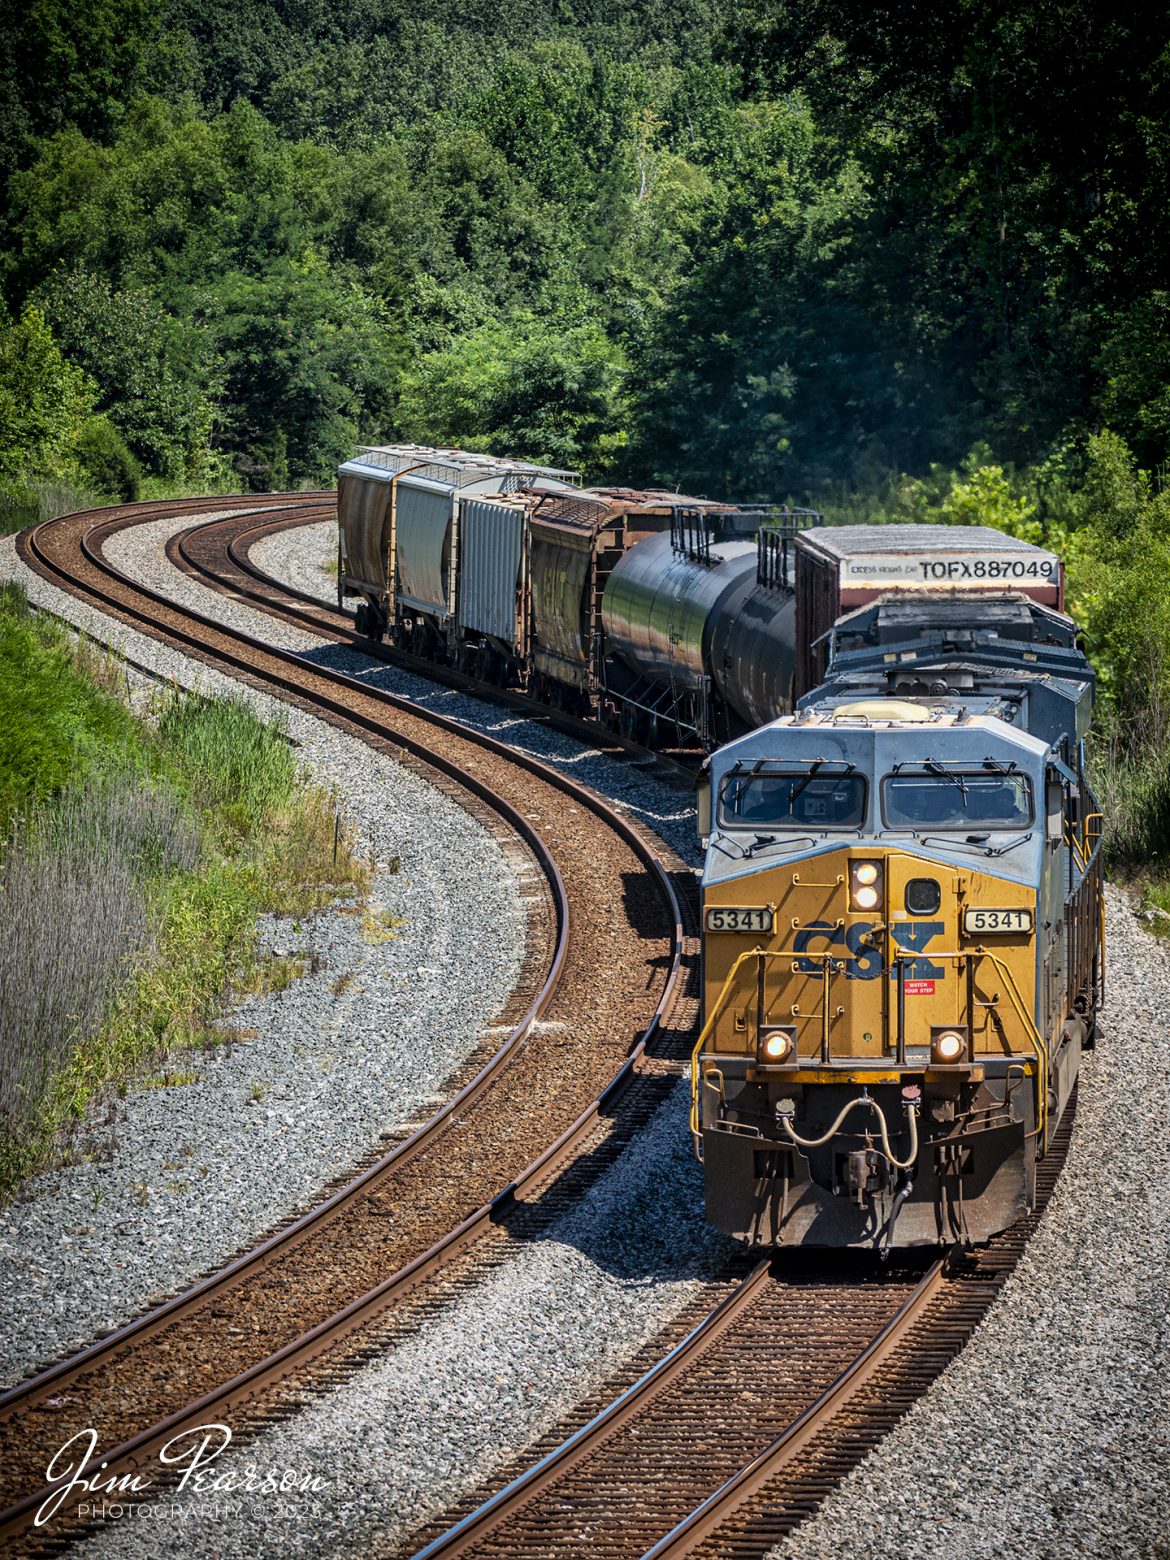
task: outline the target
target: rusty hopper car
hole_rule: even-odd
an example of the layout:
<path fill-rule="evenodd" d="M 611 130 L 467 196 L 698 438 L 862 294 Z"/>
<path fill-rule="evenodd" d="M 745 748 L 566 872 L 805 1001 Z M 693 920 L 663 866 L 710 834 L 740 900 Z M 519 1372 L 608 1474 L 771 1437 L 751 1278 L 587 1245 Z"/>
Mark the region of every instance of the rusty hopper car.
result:
<path fill-rule="evenodd" d="M 458 642 L 457 591 L 465 512 L 470 510 L 471 547 L 478 562 L 490 558 L 489 567 L 503 566 L 491 550 L 504 534 L 485 537 L 483 516 L 475 502 L 488 495 L 506 495 L 536 482 L 573 492 L 569 472 L 452 449 L 401 445 L 363 448 L 339 470 L 338 501 L 339 540 L 338 601 L 358 595 L 358 628 L 376 639 L 386 636 L 425 655 L 448 651 Z M 506 613 L 506 601 L 500 600 L 490 620 L 495 626 Z"/>
<path fill-rule="evenodd" d="M 720 504 L 656 490 L 573 487 L 564 472 L 462 451 L 402 445 L 363 449 L 339 471 L 339 603 L 356 594 L 358 628 L 439 663 L 454 664 L 494 683 L 525 689 L 546 703 L 605 722 L 651 743 L 685 741 L 707 747 L 792 705 L 793 582 L 781 573 L 761 574 L 758 528 L 795 523 L 795 512 Z"/>
<path fill-rule="evenodd" d="M 1036 1168 L 1068 1103 L 1084 1048 L 1092 1043 L 1103 978 L 1103 912 L 1099 814 L 1083 770 L 1083 749 L 1095 679 L 1059 606 L 1060 564 L 1040 549 L 998 547 L 998 533 L 888 528 L 864 538 L 813 530 L 793 543 L 830 605 L 856 584 L 861 600 L 828 628 L 826 675 L 793 712 L 715 753 L 700 815 L 709 842 L 703 883 L 704 1025 L 693 1059 L 693 1128 L 703 1161 L 709 1218 L 722 1229 L 754 1244 L 881 1247 L 984 1240 L 1033 1206 Z M 844 567 L 865 544 L 865 569 Z"/>
<path fill-rule="evenodd" d="M 610 574 L 623 555 L 670 524 L 670 500 L 662 495 L 619 489 L 591 489 L 576 495 L 549 495 L 532 511 L 531 528 L 533 642 L 531 691 L 553 705 L 584 714 L 600 714 L 604 683 L 601 632 L 601 604 Z"/>

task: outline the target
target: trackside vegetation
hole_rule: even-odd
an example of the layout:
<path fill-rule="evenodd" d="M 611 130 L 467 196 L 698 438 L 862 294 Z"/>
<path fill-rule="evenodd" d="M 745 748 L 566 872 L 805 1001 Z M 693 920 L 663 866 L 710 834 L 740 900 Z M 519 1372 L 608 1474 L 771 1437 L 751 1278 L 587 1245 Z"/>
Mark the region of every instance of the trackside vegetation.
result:
<path fill-rule="evenodd" d="M 342 897 L 360 896 L 368 881 L 330 795 L 307 781 L 281 731 L 264 725 L 241 704 L 168 692 L 142 720 L 126 704 L 124 676 L 114 659 L 29 610 L 22 592 L 10 583 L 0 593 L 0 923 L 0 1195 L 9 1197 L 26 1177 L 70 1148 L 70 1133 L 87 1111 L 148 1075 L 191 1076 L 191 1051 L 223 1041 L 216 1019 L 231 995 L 287 982 L 289 970 L 260 956 L 255 917 L 264 910 L 302 915 Z"/>

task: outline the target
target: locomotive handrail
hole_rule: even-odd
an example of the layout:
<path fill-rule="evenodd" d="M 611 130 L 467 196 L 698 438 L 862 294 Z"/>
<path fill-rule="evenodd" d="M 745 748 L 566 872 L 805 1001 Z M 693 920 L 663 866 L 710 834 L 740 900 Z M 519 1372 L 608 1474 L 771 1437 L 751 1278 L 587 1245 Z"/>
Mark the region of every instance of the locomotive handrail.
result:
<path fill-rule="evenodd" d="M 1026 1008 L 1010 969 L 995 952 L 989 949 L 980 948 L 973 950 L 983 957 L 989 958 L 1003 977 L 1018 1016 L 1033 1039 L 1040 1066 L 1038 1088 L 1038 1125 L 1043 1141 L 1047 1141 L 1048 1099 L 1048 1081 L 1050 1073 L 1050 1059 L 1047 1044 L 1043 1039 L 1031 1015 Z M 933 950 L 931 956 L 935 957 Z"/>
<path fill-rule="evenodd" d="M 1085 815 L 1079 835 L 1074 825 L 1066 828 L 1066 838 L 1075 853 L 1079 867 L 1083 873 L 1100 848 L 1103 837 L 1103 813 L 1096 811 Z M 1099 826 L 1096 832 L 1090 835 L 1090 826 L 1096 822 Z"/>
<path fill-rule="evenodd" d="M 798 958 L 822 962 L 822 974 L 827 976 L 834 956 L 830 951 L 765 949 L 757 947 L 743 951 L 735 960 L 692 1050 L 690 1071 L 691 1091 L 690 1128 L 697 1159 L 702 1163 L 702 1139 L 699 1117 L 700 1056 L 726 1006 L 740 970 L 747 961 L 756 959 L 762 969 L 764 961 Z M 1047 1140 L 1048 1106 L 1048 1085 L 1051 1069 L 1051 1062 L 1048 1047 L 1025 1004 L 1010 968 L 994 950 L 979 946 L 969 950 L 947 951 L 930 950 L 930 959 L 959 961 L 974 958 L 990 960 L 1003 979 L 1016 1014 L 1034 1045 L 1038 1061 L 1038 1128 L 1043 1142 Z"/>
<path fill-rule="evenodd" d="M 834 957 L 828 950 L 779 950 L 765 949 L 758 947 L 746 950 L 738 956 L 730 969 L 708 1018 L 702 1027 L 691 1055 L 691 1104 L 690 1129 L 695 1147 L 696 1156 L 702 1163 L 701 1136 L 699 1129 L 699 1060 L 701 1051 L 722 1012 L 740 969 L 747 960 L 754 958 L 761 960 L 799 957 L 826 962 Z"/>

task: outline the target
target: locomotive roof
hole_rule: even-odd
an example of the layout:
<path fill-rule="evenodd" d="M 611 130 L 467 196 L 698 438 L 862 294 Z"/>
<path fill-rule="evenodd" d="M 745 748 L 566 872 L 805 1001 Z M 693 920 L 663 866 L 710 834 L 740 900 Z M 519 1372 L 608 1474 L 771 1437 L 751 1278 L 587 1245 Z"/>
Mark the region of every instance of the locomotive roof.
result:
<path fill-rule="evenodd" d="M 915 553 L 975 551 L 1039 554 L 1044 550 L 991 527 L 977 526 L 908 524 L 902 525 L 864 524 L 813 528 L 799 534 L 797 545 L 840 560 L 862 554 L 911 552 Z"/>

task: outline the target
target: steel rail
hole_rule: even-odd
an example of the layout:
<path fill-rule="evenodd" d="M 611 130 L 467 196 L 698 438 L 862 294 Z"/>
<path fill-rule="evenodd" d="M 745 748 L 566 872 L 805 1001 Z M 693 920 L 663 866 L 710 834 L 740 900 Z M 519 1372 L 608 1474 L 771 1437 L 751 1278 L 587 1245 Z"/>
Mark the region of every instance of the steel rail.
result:
<path fill-rule="evenodd" d="M 988 1311 L 1022 1253 L 1053 1192 L 1070 1140 L 1073 1122 L 1070 1105 L 1054 1141 L 1054 1153 L 1041 1164 L 1034 1212 L 976 1253 L 949 1252 L 931 1265 L 894 1313 L 809 1405 L 744 1464 L 703 1496 L 684 1517 L 647 1548 L 627 1549 L 645 1560 L 675 1560 L 703 1549 L 711 1538 L 719 1552 L 762 1553 L 819 1505 L 826 1494 L 940 1374 Z M 581 1487 L 558 1492 L 557 1483 L 595 1454 L 601 1454 L 597 1488 L 622 1481 L 621 1459 L 607 1458 L 607 1442 L 624 1430 L 662 1452 L 662 1423 L 638 1426 L 638 1418 L 666 1389 L 685 1388 L 686 1371 L 701 1371 L 734 1326 L 749 1327 L 750 1302 L 764 1293 L 765 1263 L 639 1379 L 543 1457 L 415 1552 L 412 1560 L 449 1560 L 487 1548 L 488 1553 L 538 1554 L 539 1521 L 525 1520 L 525 1508 L 542 1497 L 547 1510 L 566 1509 Z M 609 1554 L 620 1549 L 619 1530 L 596 1533 L 593 1540 Z M 773 1510 L 755 1505 L 776 1478 L 790 1487 L 773 1499 Z M 896 1366 L 898 1372 L 891 1408 L 888 1378 Z M 685 1450 L 680 1448 L 677 1471 L 685 1471 Z M 711 1387 L 712 1410 L 718 1409 L 718 1389 Z M 636 1454 L 626 1454 L 625 1469 L 636 1464 Z M 766 1357 L 766 1338 L 758 1349 Z"/>
<path fill-rule="evenodd" d="M 111 566 L 82 534 L 82 552 L 87 561 L 130 594 L 285 666 L 303 666 L 312 676 L 443 729 L 534 774 L 569 795 L 617 832 L 651 872 L 673 921 L 671 962 L 655 1012 L 613 1079 L 567 1129 L 509 1185 L 394 1274 L 335 1315 L 182 1410 L 117 1446 L 104 1457 L 108 1472 L 139 1467 L 184 1425 L 195 1424 L 212 1408 L 222 1411 L 249 1401 L 371 1321 L 453 1257 L 494 1222 L 520 1197 L 533 1194 L 569 1160 L 594 1128 L 599 1114 L 623 1091 L 669 1006 L 676 1000 L 684 937 L 681 907 L 671 879 L 637 830 L 593 793 L 526 755 L 518 755 L 498 740 L 298 657 L 179 607 L 163 595 L 140 586 Z M 395 742 L 456 780 L 498 810 L 537 854 L 558 904 L 558 932 L 553 964 L 540 993 L 500 1050 L 453 1099 L 402 1144 L 307 1215 L 236 1262 L 133 1323 L 2 1395 L 0 1418 L 7 1419 L 32 1400 L 131 1339 L 143 1340 L 202 1302 L 211 1291 L 233 1285 L 248 1270 L 261 1271 L 277 1251 L 287 1249 L 392 1166 L 400 1166 L 491 1081 L 514 1054 L 552 994 L 563 970 L 569 932 L 568 906 L 557 866 L 536 830 L 511 804 L 446 758 L 333 698 L 310 694 L 282 671 L 263 670 L 233 650 L 210 649 L 202 637 L 174 624 L 159 625 L 147 609 L 72 575 L 47 554 L 42 538 L 58 521 L 49 521 L 18 538 L 22 556 L 50 578 L 145 625 L 157 637 L 177 639 L 206 655 L 328 710 L 340 719 Z M 0 1514 L 0 1532 L 8 1539 L 28 1531 L 36 1513 L 68 1477 L 22 1498 Z M 197 511 L 216 500 L 147 506 L 151 514 Z M 126 518 L 125 511 L 98 521 L 97 529 L 120 528 Z M 135 520 L 149 518 L 136 508 Z"/>
<path fill-rule="evenodd" d="M 636 1419 L 660 1393 L 676 1383 L 734 1327 L 740 1324 L 771 1276 L 771 1259 L 762 1261 L 718 1306 L 634 1383 L 551 1452 L 414 1554 L 413 1560 L 449 1560 L 472 1552 L 479 1543 L 511 1521 L 524 1506 L 556 1483 L 567 1472 L 597 1452 L 610 1437 Z M 763 1483 L 801 1451 L 858 1388 L 864 1385 L 920 1318 L 943 1282 L 944 1258 L 934 1264 L 905 1303 L 807 1410 L 760 1454 L 709 1496 L 645 1555 L 645 1560 L 688 1553 L 756 1492 Z"/>
<path fill-rule="evenodd" d="M 676 1560 L 691 1553 L 758 1492 L 771 1478 L 791 1464 L 870 1380 L 926 1314 L 945 1283 L 946 1258 L 941 1258 L 929 1269 L 917 1287 L 891 1319 L 826 1390 L 782 1434 L 701 1503 L 643 1556 L 643 1560 Z"/>
<path fill-rule="evenodd" d="M 511 1518 L 521 1507 L 590 1455 L 610 1436 L 678 1378 L 730 1328 L 738 1322 L 769 1277 L 771 1262 L 769 1258 L 759 1263 L 726 1298 L 661 1359 L 579 1430 L 476 1509 L 416 1553 L 413 1560 L 436 1560 L 440 1556 L 461 1555 Z"/>
<path fill-rule="evenodd" d="M 191 575 L 212 581 L 216 588 L 254 603 L 273 614 L 301 624 L 326 638 L 341 637 L 371 657 L 524 715 L 526 719 L 551 725 L 582 741 L 601 746 L 621 761 L 653 771 L 660 779 L 688 789 L 693 785 L 697 767 L 667 753 L 652 750 L 594 720 L 559 710 L 515 689 L 502 688 L 468 673 L 370 638 L 354 628 L 354 613 L 288 584 L 259 567 L 250 558 L 250 549 L 268 536 L 289 527 L 314 523 L 315 515 L 302 515 L 291 522 L 275 518 L 259 521 L 229 539 L 225 555 L 241 574 L 268 588 L 273 594 L 236 583 L 194 554 L 192 543 L 230 521 L 215 520 L 191 527 L 166 544 L 169 558 Z M 300 601 L 315 610 L 308 611 L 291 603 Z M 322 508 L 324 516 L 334 512 L 329 508 Z"/>

